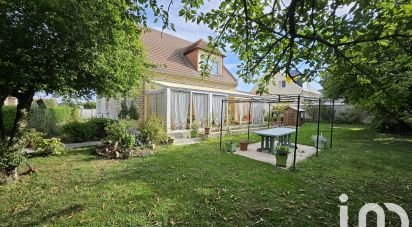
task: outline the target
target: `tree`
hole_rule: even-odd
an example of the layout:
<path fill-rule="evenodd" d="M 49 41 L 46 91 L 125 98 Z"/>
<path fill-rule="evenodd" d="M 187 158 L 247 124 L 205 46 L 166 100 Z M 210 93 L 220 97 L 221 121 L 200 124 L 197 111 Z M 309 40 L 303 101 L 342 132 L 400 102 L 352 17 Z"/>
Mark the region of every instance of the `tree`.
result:
<path fill-rule="evenodd" d="M 0 114 L 3 101 L 7 96 L 13 96 L 17 98 L 18 102 L 14 125 L 6 146 L 2 146 L 0 153 L 1 169 L 8 169 L 7 174 L 16 174 L 16 168 L 19 163 L 18 158 L 11 160 L 6 157 L 17 157 L 20 151 L 14 148 L 18 145 L 22 129 L 26 126 L 29 112 L 34 94 L 41 91 L 50 94 L 74 97 L 89 97 L 95 94 L 108 97 L 115 96 L 120 93 L 126 93 L 146 78 L 144 71 L 146 64 L 144 51 L 138 37 L 143 28 L 136 23 L 145 19 L 144 14 L 137 13 L 142 7 L 127 1 L 110 0 L 106 1 L 52 0 L 6 0 L 0 2 L 0 67 Z M 3 121 L 0 121 L 0 127 L 3 139 L 5 139 Z"/>
<path fill-rule="evenodd" d="M 290 0 L 288 5 L 285 1 L 229 0 L 221 1 L 219 7 L 206 13 L 192 9 L 199 8 L 204 4 L 202 0 L 184 2 L 179 14 L 189 21 L 206 24 L 217 33 L 217 37 L 209 37 L 211 49 L 220 48 L 224 49 L 228 44 L 232 51 L 239 55 L 242 62 L 238 74 L 246 82 L 259 82 L 263 87 L 258 91 L 265 92 L 264 86 L 268 84 L 273 75 L 283 70 L 293 79 L 297 79 L 296 76 L 291 76 L 289 72 L 293 70 L 299 71 L 299 78 L 303 76 L 307 79 L 312 79 L 324 71 L 328 70 L 333 62 L 338 62 L 360 73 L 367 71 L 368 61 L 359 66 L 352 62 L 350 51 L 358 50 L 360 45 L 381 42 L 399 42 L 410 43 L 412 35 L 410 15 L 411 17 L 412 6 L 409 1 L 393 1 L 387 0 L 381 1 L 359 0 L 324 0 L 316 1 Z M 264 75 L 259 79 L 260 74 Z"/>
<path fill-rule="evenodd" d="M 359 45 L 359 49 L 350 52 L 350 57 L 352 62 L 357 65 L 362 65 L 367 68 L 361 68 L 365 73 L 360 73 L 349 67 L 338 62 L 334 62 L 322 76 L 322 82 L 325 95 L 334 98 L 343 98 L 350 103 L 356 104 L 369 112 L 373 114 L 373 126 L 380 131 L 389 131 L 393 132 L 412 131 L 412 55 L 412 46 L 408 42 L 400 40 L 395 40 L 391 42 L 385 41 Z M 369 64 L 363 64 L 366 60 Z"/>
<path fill-rule="evenodd" d="M 129 114 L 130 119 L 134 120 L 138 120 L 139 118 L 139 113 L 138 113 L 136 105 L 134 101 L 132 101 L 130 105 L 129 111 L 128 116 Z"/>
<path fill-rule="evenodd" d="M 410 119 L 411 109 L 411 77 L 412 5 L 410 1 L 402 0 L 383 0 L 379 1 L 363 0 L 292 0 L 288 1 L 276 0 L 269 1 L 249 0 L 223 0 L 218 7 L 208 12 L 196 11 L 203 6 L 203 0 L 182 1 L 183 7 L 179 14 L 189 21 L 208 25 L 218 36 L 209 38 L 211 50 L 228 46 L 239 56 L 242 62 L 239 66 L 238 76 L 246 82 L 259 83 L 258 93 L 267 93 L 267 85 L 276 73 L 283 71 L 293 80 L 301 79 L 312 80 L 323 74 L 325 88 L 328 94 L 335 97 L 343 97 L 355 104 L 366 106 L 369 110 L 395 118 L 398 124 L 404 124 L 406 118 Z M 297 76 L 290 75 L 291 69 L 299 72 Z"/>

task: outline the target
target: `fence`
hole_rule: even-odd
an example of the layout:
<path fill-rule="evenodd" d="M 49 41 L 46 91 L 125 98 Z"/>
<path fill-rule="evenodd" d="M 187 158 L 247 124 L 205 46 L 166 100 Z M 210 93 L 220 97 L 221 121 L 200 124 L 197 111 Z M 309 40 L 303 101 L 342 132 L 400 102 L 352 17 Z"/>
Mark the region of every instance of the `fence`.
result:
<path fill-rule="evenodd" d="M 96 109 L 80 109 L 80 114 L 81 118 L 86 119 L 92 118 L 96 118 L 97 114 L 96 113 Z"/>

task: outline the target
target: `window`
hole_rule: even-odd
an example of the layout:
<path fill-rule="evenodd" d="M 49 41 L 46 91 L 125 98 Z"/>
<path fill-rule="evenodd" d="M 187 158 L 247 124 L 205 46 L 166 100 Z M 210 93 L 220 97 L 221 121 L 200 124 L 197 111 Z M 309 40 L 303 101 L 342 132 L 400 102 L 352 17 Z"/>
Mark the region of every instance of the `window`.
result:
<path fill-rule="evenodd" d="M 210 74 L 214 75 L 218 75 L 222 73 L 221 72 L 220 68 L 222 63 L 221 62 L 221 58 L 214 56 L 209 56 L 209 58 L 207 62 L 208 68 L 209 70 L 210 68 Z M 206 60 L 208 56 L 207 54 L 203 54 L 199 57 L 201 58 L 200 64 L 201 64 L 200 68 L 202 68 L 202 64 L 203 66 L 205 62 L 206 64 Z"/>
<path fill-rule="evenodd" d="M 211 74 L 217 74 L 215 75 L 219 74 L 219 67 L 218 60 L 211 60 L 209 64 L 210 64 L 211 68 Z"/>
<path fill-rule="evenodd" d="M 286 87 L 286 81 L 284 80 L 280 80 L 282 81 L 278 81 L 278 84 L 279 88 L 283 88 Z"/>

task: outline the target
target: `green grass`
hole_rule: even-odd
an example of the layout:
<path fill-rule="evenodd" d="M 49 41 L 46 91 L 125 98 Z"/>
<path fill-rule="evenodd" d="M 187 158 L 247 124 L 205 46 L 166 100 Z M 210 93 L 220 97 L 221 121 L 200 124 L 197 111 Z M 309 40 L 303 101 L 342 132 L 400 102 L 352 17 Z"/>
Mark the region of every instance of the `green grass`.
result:
<path fill-rule="evenodd" d="M 273 166 L 228 153 L 220 152 L 218 140 L 214 140 L 195 145 L 166 147 L 155 155 L 141 159 L 117 160 L 105 160 L 95 157 L 89 149 L 80 149 L 71 151 L 66 155 L 58 157 L 38 158 L 30 160 L 39 172 L 32 176 L 22 177 L 21 182 L 0 187 L 0 225 L 18 226 L 47 225 L 93 225 L 97 226 L 116 225 L 148 226 L 155 225 L 224 226 L 250 226 L 254 225 L 273 226 L 298 225 L 296 226 L 339 225 L 339 195 L 345 193 L 349 195 L 348 200 L 350 224 L 357 224 L 357 213 L 364 203 L 375 202 L 381 203 L 388 202 L 396 203 L 403 207 L 412 219 L 412 138 L 371 133 L 359 126 L 338 125 L 335 131 L 334 148 L 321 151 L 319 157 L 312 157 L 299 164 L 296 172 L 279 169 Z M 311 143 L 310 136 L 316 133 L 316 125 L 307 122 L 302 128 L 299 137 L 300 143 Z M 387 225 L 392 226 L 400 222 L 392 212 L 386 212 Z M 322 125 L 321 130 L 325 136 L 329 138 L 328 125 Z M 236 136 L 225 140 L 238 141 L 246 136 Z M 252 136 L 252 140 L 258 140 L 257 136 Z"/>

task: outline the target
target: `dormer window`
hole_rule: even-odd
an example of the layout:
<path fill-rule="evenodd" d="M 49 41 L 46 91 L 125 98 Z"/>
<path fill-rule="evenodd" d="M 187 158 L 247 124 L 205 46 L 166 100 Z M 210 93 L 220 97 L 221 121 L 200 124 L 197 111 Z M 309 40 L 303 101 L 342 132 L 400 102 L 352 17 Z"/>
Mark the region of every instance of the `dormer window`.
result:
<path fill-rule="evenodd" d="M 219 64 L 218 60 L 214 59 L 210 59 L 209 62 L 209 64 L 211 68 L 211 74 L 213 74 L 218 75 L 219 73 Z"/>
<path fill-rule="evenodd" d="M 210 74 L 215 76 L 223 74 L 223 60 L 224 56 L 219 50 L 215 49 L 211 54 L 209 46 L 208 48 L 208 43 L 200 39 L 191 45 L 185 50 L 184 54 L 189 62 L 191 62 L 197 71 L 201 71 L 203 67 L 207 66 L 207 69 Z M 207 62 L 205 61 L 209 58 Z"/>
<path fill-rule="evenodd" d="M 208 56 L 208 54 L 206 53 L 202 53 L 200 57 L 200 63 L 198 64 L 202 64 L 206 63 L 207 58 L 209 57 L 207 64 L 208 65 L 208 69 L 211 75 L 221 75 L 222 73 L 222 58 L 219 56 L 214 55 Z M 200 65 L 199 70 L 201 70 L 201 66 Z"/>

